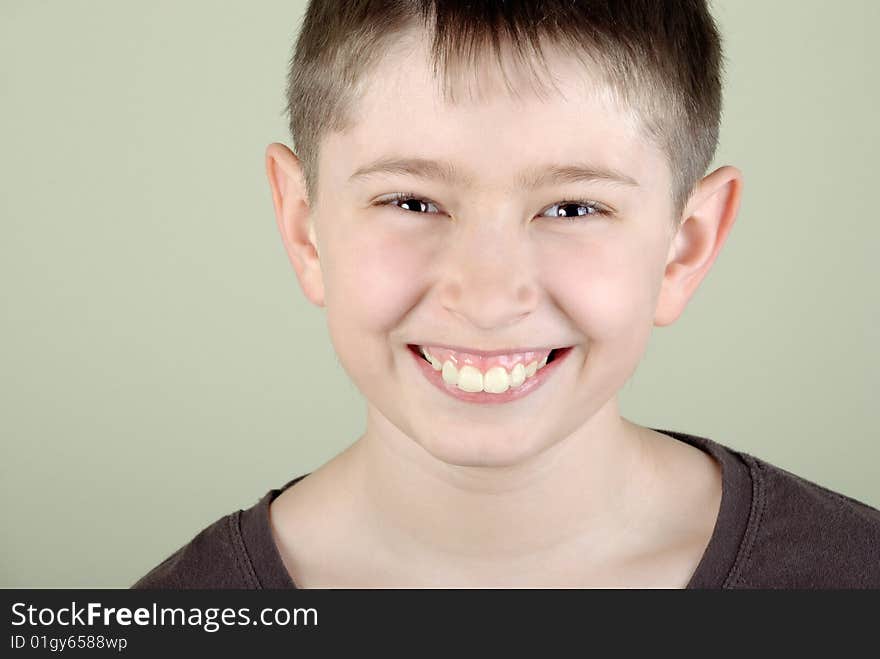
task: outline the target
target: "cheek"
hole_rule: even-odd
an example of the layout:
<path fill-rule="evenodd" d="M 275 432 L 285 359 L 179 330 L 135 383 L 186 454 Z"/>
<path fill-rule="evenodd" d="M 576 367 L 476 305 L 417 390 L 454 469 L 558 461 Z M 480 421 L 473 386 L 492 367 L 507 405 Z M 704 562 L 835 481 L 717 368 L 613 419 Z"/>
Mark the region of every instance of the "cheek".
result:
<path fill-rule="evenodd" d="M 630 335 L 634 326 L 644 320 L 651 310 L 650 266 L 646 261 L 646 254 L 635 254 L 631 246 L 602 243 L 577 243 L 573 241 L 561 255 L 557 249 L 553 259 L 548 259 L 545 275 L 549 290 L 564 313 L 569 316 L 586 335 L 588 339 L 610 339 Z"/>
<path fill-rule="evenodd" d="M 382 230 L 377 226 L 376 230 L 371 232 L 366 231 L 339 242 L 335 262 L 340 265 L 332 273 L 335 307 L 341 307 L 345 315 L 357 318 L 360 326 L 375 330 L 387 329 L 398 325 L 402 316 L 417 302 L 421 281 L 425 275 L 425 265 L 430 262 L 430 251 L 426 245 L 406 235 Z"/>

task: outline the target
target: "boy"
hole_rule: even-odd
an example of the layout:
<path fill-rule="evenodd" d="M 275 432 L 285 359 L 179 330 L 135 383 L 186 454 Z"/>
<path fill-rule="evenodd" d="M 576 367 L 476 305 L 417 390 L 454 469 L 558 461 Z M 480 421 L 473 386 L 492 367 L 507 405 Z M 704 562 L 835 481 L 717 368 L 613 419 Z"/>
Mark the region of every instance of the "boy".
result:
<path fill-rule="evenodd" d="M 652 329 L 674 323 L 713 264 L 736 218 L 743 184 L 741 171 L 726 165 L 704 176 L 716 147 L 721 103 L 721 45 L 715 25 L 703 1 L 404 2 L 324 0 L 309 5 L 291 66 L 288 106 L 299 155 L 279 143 L 268 146 L 266 163 L 279 229 L 302 288 L 309 301 L 326 309 L 330 336 L 341 363 L 368 401 L 367 430 L 349 448 L 318 469 L 267 493 L 255 506 L 219 519 L 136 583 L 135 588 L 447 587 L 880 587 L 880 511 L 703 437 L 638 426 L 619 416 L 616 393 L 635 371 Z"/>

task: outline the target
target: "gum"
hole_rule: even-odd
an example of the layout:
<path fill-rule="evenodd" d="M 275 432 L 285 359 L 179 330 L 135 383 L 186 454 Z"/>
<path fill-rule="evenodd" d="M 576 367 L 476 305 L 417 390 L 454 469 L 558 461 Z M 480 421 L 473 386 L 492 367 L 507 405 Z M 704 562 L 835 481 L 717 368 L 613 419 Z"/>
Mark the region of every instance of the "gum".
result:
<path fill-rule="evenodd" d="M 454 351 L 449 349 L 430 346 L 423 346 L 430 355 L 439 361 L 441 365 L 446 361 L 450 361 L 458 369 L 465 365 L 470 365 L 484 374 L 493 367 L 500 366 L 510 372 L 516 365 L 521 363 L 524 367 L 533 362 L 540 362 L 550 354 L 550 349 L 541 351 L 520 353 L 512 355 L 499 355 L 488 357 L 473 354 Z"/>

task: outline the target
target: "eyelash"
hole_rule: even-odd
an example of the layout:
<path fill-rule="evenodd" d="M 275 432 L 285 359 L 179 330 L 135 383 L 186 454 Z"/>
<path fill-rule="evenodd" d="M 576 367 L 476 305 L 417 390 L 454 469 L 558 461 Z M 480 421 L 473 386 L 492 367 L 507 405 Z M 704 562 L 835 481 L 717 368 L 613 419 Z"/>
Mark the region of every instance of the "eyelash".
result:
<path fill-rule="evenodd" d="M 571 222 L 575 221 L 580 218 L 602 216 L 609 216 L 613 213 L 596 202 L 579 200 L 567 200 L 554 203 L 550 207 L 558 206 L 575 205 L 592 209 L 595 211 L 584 215 L 552 217 L 548 219 L 553 219 Z M 395 205 L 392 203 L 398 201 L 411 200 L 425 202 L 436 205 L 436 203 L 421 197 L 416 193 L 394 193 L 393 195 L 376 203 L 376 205 L 380 206 Z M 418 214 L 431 214 L 429 213 L 415 213 Z"/>

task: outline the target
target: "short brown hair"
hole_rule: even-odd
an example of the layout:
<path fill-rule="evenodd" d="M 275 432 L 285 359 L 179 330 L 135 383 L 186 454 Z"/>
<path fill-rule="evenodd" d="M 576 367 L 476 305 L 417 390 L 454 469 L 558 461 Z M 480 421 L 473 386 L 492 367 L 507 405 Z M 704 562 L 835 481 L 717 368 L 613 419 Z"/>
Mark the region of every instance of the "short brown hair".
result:
<path fill-rule="evenodd" d="M 704 176 L 717 148 L 721 109 L 723 56 L 720 35 L 704 0 L 474 0 L 467 2 L 445 2 L 441 0 L 310 0 L 290 63 L 286 100 L 290 132 L 302 164 L 309 199 L 316 200 L 318 152 L 321 138 L 329 132 L 346 132 L 356 116 L 356 104 L 365 89 L 365 80 L 395 39 L 416 26 L 433 35 L 432 62 L 434 73 L 441 69 L 446 100 L 452 99 L 450 67 L 476 61 L 490 43 L 500 63 L 500 43 L 512 44 L 521 62 L 531 53 L 546 65 L 540 43 L 545 38 L 598 68 L 597 74 L 623 105 L 636 111 L 644 135 L 667 156 L 672 177 L 671 194 L 674 220 L 678 220 L 695 184 Z"/>

